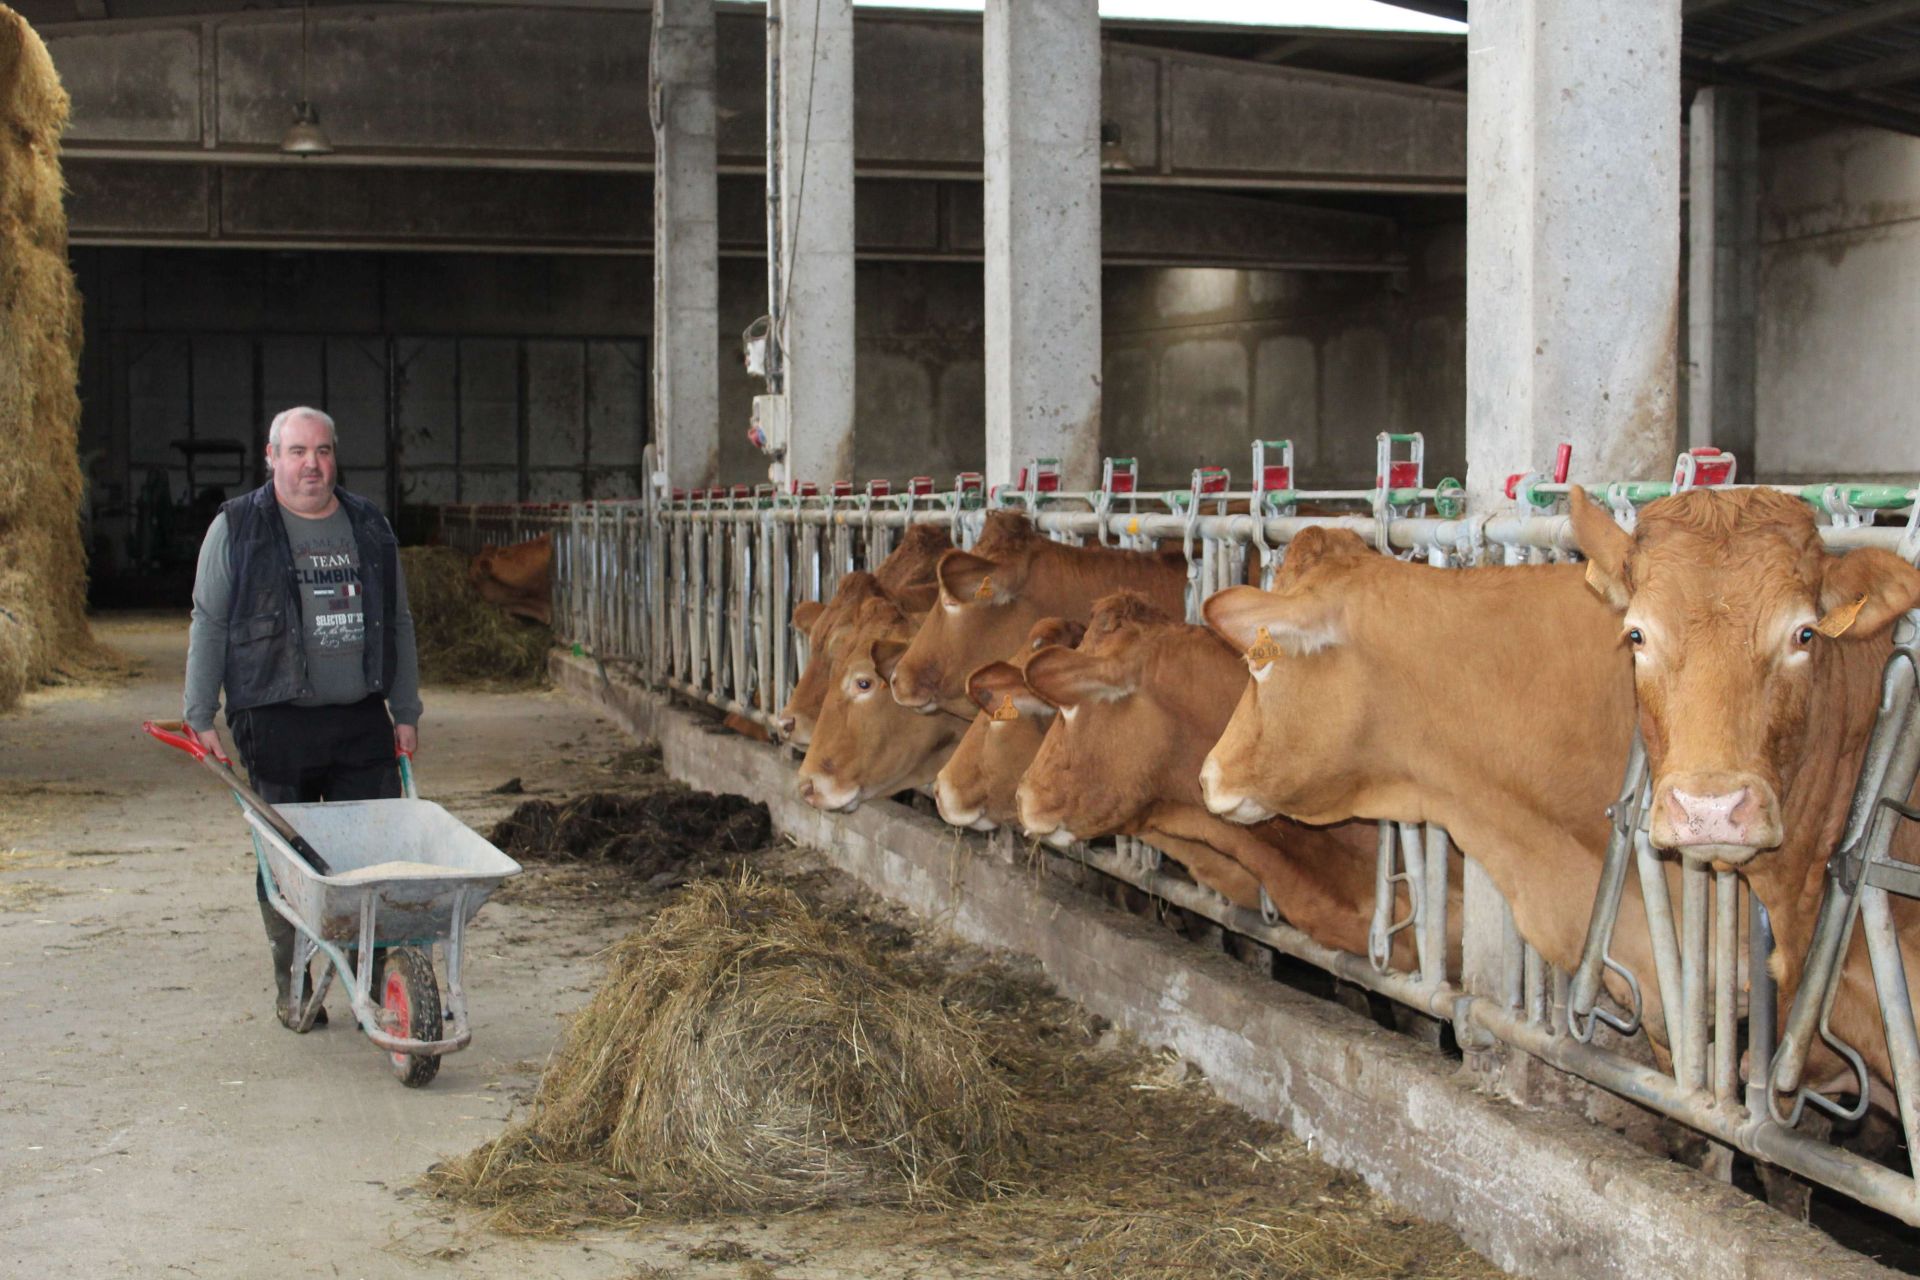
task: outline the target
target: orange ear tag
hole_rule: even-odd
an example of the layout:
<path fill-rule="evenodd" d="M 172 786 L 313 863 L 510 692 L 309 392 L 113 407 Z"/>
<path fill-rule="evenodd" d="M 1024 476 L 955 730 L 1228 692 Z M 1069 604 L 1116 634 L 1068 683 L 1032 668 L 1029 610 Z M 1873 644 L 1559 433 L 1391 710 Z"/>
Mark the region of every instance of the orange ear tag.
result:
<path fill-rule="evenodd" d="M 1584 580 L 1587 586 L 1596 593 L 1605 597 L 1608 593 L 1608 582 L 1604 574 L 1596 563 L 1588 560 L 1584 574 Z"/>
<path fill-rule="evenodd" d="M 1821 634 L 1829 638 L 1838 638 L 1852 627 L 1867 601 L 1867 596 L 1863 594 L 1849 604 L 1836 608 L 1817 623 L 1815 629 Z"/>
<path fill-rule="evenodd" d="M 1014 721 L 1020 719 L 1020 714 L 1014 703 L 1011 694 L 1003 694 L 999 705 L 989 713 L 989 722 L 1005 722 Z"/>
<path fill-rule="evenodd" d="M 993 591 L 991 575 L 986 575 L 977 588 L 973 598 L 977 601 L 990 601 L 993 596 Z"/>
<path fill-rule="evenodd" d="M 1276 660 L 1281 654 L 1280 648 L 1272 639 L 1268 628 L 1262 626 L 1257 632 L 1255 644 L 1248 649 L 1245 655 L 1250 667 L 1255 669 L 1263 667 Z"/>

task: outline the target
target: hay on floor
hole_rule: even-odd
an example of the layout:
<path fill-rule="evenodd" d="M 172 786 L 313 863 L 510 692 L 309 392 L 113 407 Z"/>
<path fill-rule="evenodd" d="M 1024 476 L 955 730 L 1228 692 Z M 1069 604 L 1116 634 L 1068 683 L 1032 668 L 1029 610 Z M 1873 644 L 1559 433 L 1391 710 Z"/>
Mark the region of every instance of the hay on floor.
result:
<path fill-rule="evenodd" d="M 80 534 L 80 504 L 86 498 L 77 447 L 81 304 L 69 263 L 59 148 L 69 103 L 43 43 L 20 15 L 0 5 L 0 611 L 0 710 L 15 702 L 24 686 L 57 678 L 72 678 L 120 664 L 93 639 L 85 618 L 86 560 Z"/>
<path fill-rule="evenodd" d="M 1004 1190 L 1021 1163 L 1015 1098 L 992 1064 L 978 1027 L 928 992 L 909 988 L 878 966 L 857 938 L 814 915 L 794 893 L 744 873 L 737 881 L 703 881 L 612 951 L 610 973 L 546 1070 L 528 1117 L 491 1144 L 437 1168 L 430 1179 L 439 1192 L 493 1210 L 495 1224 L 513 1231 L 553 1231 L 583 1222 L 658 1213 L 782 1211 L 825 1205 L 933 1206 L 977 1200 Z"/>
<path fill-rule="evenodd" d="M 537 687 L 547 683 L 547 653 L 553 641 L 550 628 L 515 618 L 482 599 L 467 578 L 468 556 L 448 547 L 410 547 L 401 551 L 423 680 L 441 684 Z"/>

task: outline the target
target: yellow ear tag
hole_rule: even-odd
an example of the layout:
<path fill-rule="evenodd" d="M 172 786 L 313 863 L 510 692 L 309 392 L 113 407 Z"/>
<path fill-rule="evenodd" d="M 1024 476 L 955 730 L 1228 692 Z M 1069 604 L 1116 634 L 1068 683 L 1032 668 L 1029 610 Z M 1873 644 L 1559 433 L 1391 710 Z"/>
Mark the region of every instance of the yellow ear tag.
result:
<path fill-rule="evenodd" d="M 993 594 L 991 575 L 986 575 L 977 588 L 973 598 L 977 601 L 991 601 Z"/>
<path fill-rule="evenodd" d="M 1268 627 L 1260 627 L 1257 632 L 1255 644 L 1248 649 L 1245 656 L 1251 668 L 1264 667 L 1278 658 L 1281 653 L 1280 647 L 1272 640 Z"/>
<path fill-rule="evenodd" d="M 1018 720 L 1020 715 L 1011 695 L 1002 693 L 1001 703 L 989 713 L 989 722 L 1005 722 Z"/>
<path fill-rule="evenodd" d="M 1849 604 L 1836 608 L 1818 622 L 1815 627 L 1819 633 L 1829 638 L 1838 638 L 1849 630 L 1854 624 L 1867 601 L 1867 596 L 1862 594 Z"/>
<path fill-rule="evenodd" d="M 1589 560 L 1586 566 L 1584 577 L 1586 585 L 1596 593 L 1604 597 L 1608 595 L 1608 581 L 1595 561 Z"/>

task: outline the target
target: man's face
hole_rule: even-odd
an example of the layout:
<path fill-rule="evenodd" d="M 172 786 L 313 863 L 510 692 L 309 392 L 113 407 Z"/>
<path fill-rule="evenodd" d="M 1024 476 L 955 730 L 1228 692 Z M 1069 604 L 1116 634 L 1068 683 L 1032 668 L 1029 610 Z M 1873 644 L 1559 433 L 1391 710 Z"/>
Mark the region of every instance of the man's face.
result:
<path fill-rule="evenodd" d="M 297 512 L 323 509 L 332 500 L 336 474 L 335 451 L 332 433 L 324 422 L 310 417 L 299 417 L 283 424 L 279 448 L 269 445 L 267 456 L 278 501 Z"/>

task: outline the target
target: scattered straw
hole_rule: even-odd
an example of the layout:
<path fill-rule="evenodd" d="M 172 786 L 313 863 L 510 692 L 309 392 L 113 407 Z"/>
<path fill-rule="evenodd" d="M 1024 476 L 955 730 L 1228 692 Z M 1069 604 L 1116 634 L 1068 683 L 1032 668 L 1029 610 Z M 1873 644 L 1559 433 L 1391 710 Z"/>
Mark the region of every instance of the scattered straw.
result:
<path fill-rule="evenodd" d="M 573 1026 L 542 1080 L 529 1117 L 493 1143 L 436 1169 L 431 1182 L 443 1193 L 486 1207 L 503 1229 L 543 1233 L 587 1221 L 666 1213 L 791 1210 L 821 1205 L 946 1205 L 990 1195 L 1003 1188 L 1017 1164 L 1013 1098 L 972 1021 L 889 976 L 857 940 L 820 919 L 792 892 L 746 874 L 733 881 L 703 881 L 611 952 L 610 975 Z"/>
<path fill-rule="evenodd" d="M 549 627 L 514 618 L 481 598 L 467 579 L 468 556 L 447 547 L 412 547 L 401 551 L 423 680 L 441 684 L 505 687 L 537 687 L 546 685 L 546 660 L 553 639 Z"/>

